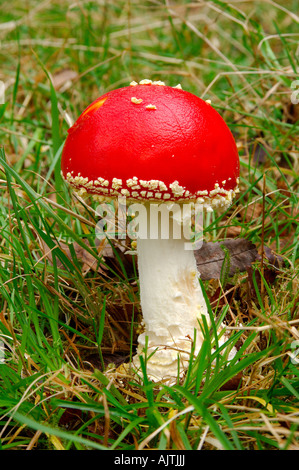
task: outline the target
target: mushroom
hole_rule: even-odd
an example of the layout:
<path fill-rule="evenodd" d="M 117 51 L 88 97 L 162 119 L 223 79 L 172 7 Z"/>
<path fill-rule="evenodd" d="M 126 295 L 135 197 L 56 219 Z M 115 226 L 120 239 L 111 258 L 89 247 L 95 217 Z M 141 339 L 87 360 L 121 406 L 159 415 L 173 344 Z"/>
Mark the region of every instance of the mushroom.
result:
<path fill-rule="evenodd" d="M 140 296 L 144 331 L 139 335 L 137 352 L 133 362 L 137 368 L 139 355 L 147 355 L 147 373 L 149 378 L 155 381 L 172 381 L 188 367 L 191 349 L 197 355 L 203 340 L 200 324 L 204 314 L 209 324 L 207 308 L 199 281 L 200 274 L 197 268 L 195 258 L 185 233 L 186 224 L 181 209 L 191 204 L 199 204 L 209 211 L 214 209 L 227 210 L 238 190 L 239 168 L 238 151 L 233 137 L 225 122 L 211 104 L 184 90 L 180 86 L 170 87 L 159 81 L 142 80 L 139 84 L 133 82 L 128 86 L 108 92 L 93 102 L 81 115 L 68 132 L 62 155 L 62 173 L 66 181 L 82 193 L 87 192 L 102 196 L 106 199 L 126 197 L 128 203 L 141 208 L 141 204 L 145 204 L 146 216 L 137 220 L 148 226 L 137 238 L 137 248 Z M 165 210 L 157 227 L 153 221 L 153 213 Z M 162 225 L 165 215 L 169 215 L 169 229 L 167 235 Z M 155 236 L 151 236 L 151 228 L 156 228 Z"/>

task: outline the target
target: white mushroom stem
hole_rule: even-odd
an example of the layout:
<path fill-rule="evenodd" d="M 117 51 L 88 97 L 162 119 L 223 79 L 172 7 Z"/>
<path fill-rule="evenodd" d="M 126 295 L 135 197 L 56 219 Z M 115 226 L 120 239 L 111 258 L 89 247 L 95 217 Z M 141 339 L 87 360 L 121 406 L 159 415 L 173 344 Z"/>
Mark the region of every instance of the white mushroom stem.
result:
<path fill-rule="evenodd" d="M 208 316 L 206 305 L 199 282 L 199 276 L 193 250 L 186 249 L 186 239 L 182 236 L 178 240 L 173 237 L 172 224 L 170 226 L 168 239 L 162 239 L 159 232 L 159 238 L 155 239 L 148 238 L 137 240 L 137 248 L 141 303 L 144 325 L 144 331 L 138 338 L 138 351 L 134 361 L 138 366 L 138 355 L 144 354 L 145 347 L 147 357 L 154 353 L 147 362 L 147 374 L 150 379 L 156 381 L 164 380 L 168 382 L 174 381 L 178 376 L 178 372 L 183 373 L 189 363 L 191 350 L 195 345 L 195 354 L 200 350 L 203 339 L 199 323 L 202 315 Z M 193 344 L 196 337 L 196 345 Z M 177 223 L 172 219 L 173 224 Z"/>

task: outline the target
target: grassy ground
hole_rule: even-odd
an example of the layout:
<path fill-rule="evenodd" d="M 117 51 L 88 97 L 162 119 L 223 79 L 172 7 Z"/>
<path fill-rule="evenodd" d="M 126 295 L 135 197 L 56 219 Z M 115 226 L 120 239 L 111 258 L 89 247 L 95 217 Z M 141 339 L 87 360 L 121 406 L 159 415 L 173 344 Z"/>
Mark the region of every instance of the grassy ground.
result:
<path fill-rule="evenodd" d="M 0 367 L 0 443 L 2 449 L 169 449 L 298 450 L 298 330 L 299 315 L 298 242 L 298 95 L 298 21 L 296 0 L 223 2 L 125 1 L 14 0 L 1 5 L 0 42 L 1 79 L 5 85 L 5 104 L 0 105 L 1 166 L 0 171 L 0 336 L 2 356 Z M 241 193 L 224 217 L 211 217 L 204 234 L 209 242 L 227 237 L 246 239 L 256 246 L 262 256 L 245 272 L 203 282 L 213 317 L 224 318 L 232 333 L 225 349 L 236 345 L 238 352 L 233 363 L 227 365 L 225 354 L 220 354 L 213 333 L 207 334 L 199 359 L 189 368 L 185 378 L 174 387 L 156 386 L 148 381 L 145 373 L 141 380 L 116 366 L 134 353 L 140 317 L 135 261 L 117 251 L 112 254 L 95 240 L 95 204 L 90 200 L 87 205 L 75 198 L 61 179 L 59 161 L 62 144 L 69 126 L 89 103 L 104 92 L 144 78 L 164 81 L 171 86 L 180 83 L 184 89 L 211 100 L 214 107 L 222 114 L 235 136 L 241 159 Z"/>

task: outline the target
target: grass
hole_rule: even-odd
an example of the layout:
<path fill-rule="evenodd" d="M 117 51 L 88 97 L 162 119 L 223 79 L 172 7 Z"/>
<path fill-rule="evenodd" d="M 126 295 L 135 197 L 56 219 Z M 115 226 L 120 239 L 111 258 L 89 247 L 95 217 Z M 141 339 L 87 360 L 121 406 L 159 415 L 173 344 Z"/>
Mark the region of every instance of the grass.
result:
<path fill-rule="evenodd" d="M 16 0 L 1 7 L 0 41 L 1 79 L 5 84 L 5 103 L 0 105 L 1 167 L 0 297 L 0 337 L 3 357 L 0 366 L 0 445 L 2 450 L 19 449 L 212 450 L 298 450 L 299 385 L 297 351 L 299 314 L 298 279 L 298 110 L 295 80 L 298 76 L 298 20 L 295 1 L 198 2 L 122 1 L 85 2 Z M 75 197 L 60 177 L 60 154 L 68 127 L 91 101 L 107 91 L 143 78 L 160 79 L 171 85 L 181 83 L 183 88 L 211 101 L 225 119 L 235 136 L 241 160 L 241 192 L 227 214 L 211 218 L 205 229 L 206 240 L 213 241 L 225 238 L 243 238 L 254 243 L 262 256 L 249 270 L 203 283 L 213 322 L 212 332 L 205 330 L 205 340 L 199 356 L 189 367 L 183 380 L 173 387 L 157 386 L 147 379 L 145 365 L 137 377 L 118 364 L 134 354 L 141 316 L 135 262 L 112 247 L 98 245 L 95 238 L 95 204 L 91 199 L 87 204 Z M 226 321 L 231 336 L 220 349 L 213 332 L 219 319 Z M 238 351 L 234 360 L 228 364 L 226 355 L 234 345 Z M 266 256 L 268 246 L 273 257 Z"/>

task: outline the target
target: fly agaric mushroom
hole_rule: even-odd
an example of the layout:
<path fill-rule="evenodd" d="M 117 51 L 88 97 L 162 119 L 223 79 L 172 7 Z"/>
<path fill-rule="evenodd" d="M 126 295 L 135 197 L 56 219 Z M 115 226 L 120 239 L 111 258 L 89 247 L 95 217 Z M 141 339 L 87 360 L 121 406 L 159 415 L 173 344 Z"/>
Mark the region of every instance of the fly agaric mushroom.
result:
<path fill-rule="evenodd" d="M 211 105 L 198 97 L 177 87 L 165 86 L 163 82 L 154 82 L 143 79 L 139 84 L 133 82 L 128 86 L 108 92 L 93 102 L 82 114 L 69 130 L 62 155 L 62 173 L 66 181 L 82 193 L 87 192 L 102 196 L 108 199 L 125 196 L 128 202 L 147 204 L 147 212 L 152 205 L 165 204 L 170 212 L 173 204 L 199 203 L 208 209 L 228 209 L 238 188 L 239 168 L 238 152 L 232 134 L 222 118 Z M 154 381 L 171 380 L 188 365 L 193 340 L 196 335 L 195 353 L 199 351 L 203 339 L 200 326 L 201 316 L 208 313 L 199 282 L 199 276 L 193 251 L 186 248 L 185 236 L 173 237 L 169 232 L 169 239 L 165 239 L 159 236 L 152 240 L 149 236 L 137 239 L 137 249 L 141 307 L 143 316 L 144 330 L 139 337 L 135 365 L 147 345 L 147 375 Z M 175 215 L 172 219 L 173 227 L 177 224 Z"/>

